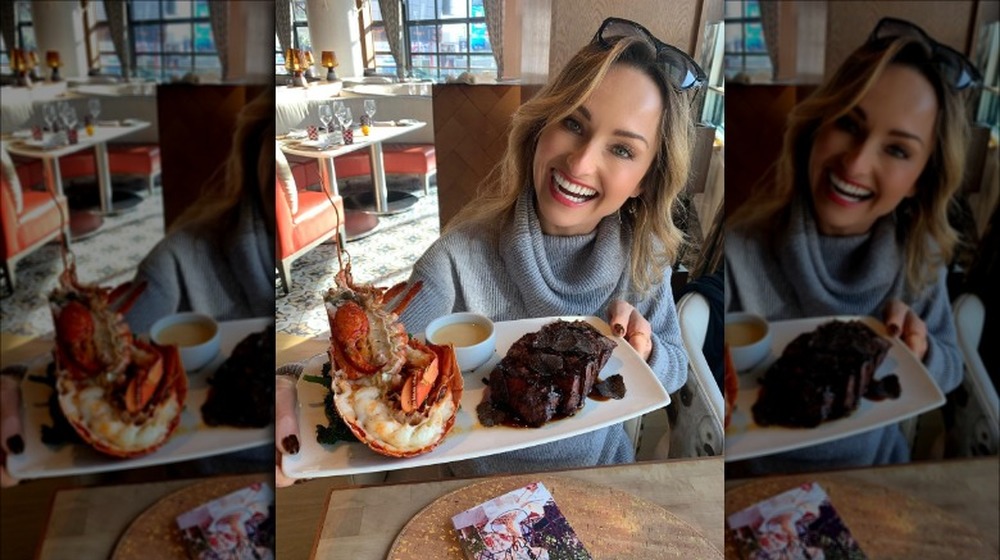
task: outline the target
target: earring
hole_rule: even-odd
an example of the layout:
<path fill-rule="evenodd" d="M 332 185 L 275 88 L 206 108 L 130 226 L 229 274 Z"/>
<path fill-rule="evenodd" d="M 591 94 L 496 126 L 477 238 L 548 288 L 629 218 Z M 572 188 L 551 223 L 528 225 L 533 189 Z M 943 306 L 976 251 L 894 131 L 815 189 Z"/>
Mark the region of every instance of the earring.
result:
<path fill-rule="evenodd" d="M 628 201 L 627 206 L 627 211 L 631 216 L 635 216 L 637 212 L 637 208 L 639 204 L 638 198 L 633 198 Z"/>

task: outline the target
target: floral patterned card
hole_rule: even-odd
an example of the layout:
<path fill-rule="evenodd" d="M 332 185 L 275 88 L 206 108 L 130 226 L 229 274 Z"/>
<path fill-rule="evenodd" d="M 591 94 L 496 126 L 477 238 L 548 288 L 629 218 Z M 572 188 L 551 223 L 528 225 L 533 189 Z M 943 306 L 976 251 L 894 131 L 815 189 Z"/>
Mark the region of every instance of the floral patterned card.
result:
<path fill-rule="evenodd" d="M 176 521 L 188 550 L 189 557 L 198 560 L 274 560 L 274 492 L 268 484 L 256 483 L 204 504 L 177 517 Z"/>
<path fill-rule="evenodd" d="M 480 504 L 453 517 L 452 521 L 467 557 L 471 560 L 505 559 L 512 560 L 588 560 L 592 558 L 559 509 L 550 493 L 541 482 L 536 482 Z"/>
<path fill-rule="evenodd" d="M 728 517 L 728 524 L 744 560 L 863 560 L 867 558 L 833 507 L 825 491 L 816 483 L 807 483 L 749 507 Z"/>

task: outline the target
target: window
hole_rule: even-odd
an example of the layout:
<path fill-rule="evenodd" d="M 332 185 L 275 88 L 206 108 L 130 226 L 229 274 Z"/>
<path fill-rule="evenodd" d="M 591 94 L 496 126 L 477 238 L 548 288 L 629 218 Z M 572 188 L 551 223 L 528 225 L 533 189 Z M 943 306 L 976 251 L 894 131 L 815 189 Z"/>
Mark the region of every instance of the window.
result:
<path fill-rule="evenodd" d="M 486 26 L 485 13 L 482 0 L 408 0 L 404 14 L 404 37 L 409 47 L 407 53 L 413 77 L 440 81 L 451 75 L 457 75 L 466 71 L 480 72 L 495 71 L 496 67 Z M 396 64 L 389 49 L 382 17 L 378 2 L 370 2 L 372 13 L 371 38 L 372 45 L 369 51 L 374 53 L 370 69 L 379 74 L 397 75 Z"/>
<path fill-rule="evenodd" d="M 306 7 L 306 0 L 293 0 L 292 5 L 292 22 L 293 42 L 291 47 L 295 49 L 306 50 L 312 50 L 311 40 L 309 30 Z M 280 75 L 289 73 L 285 67 L 285 57 L 283 52 L 281 52 L 281 44 L 276 33 L 275 40 L 275 73 Z"/>
<path fill-rule="evenodd" d="M 89 4 L 95 5 L 94 22 L 90 27 L 88 56 L 91 58 L 88 62 L 88 68 L 99 70 L 101 74 L 122 75 L 122 68 L 120 60 L 115 50 L 111 37 L 103 2 L 93 2 Z"/>
<path fill-rule="evenodd" d="M 32 21 L 31 2 L 27 0 L 16 0 L 15 5 L 15 19 L 16 45 L 7 46 L 0 36 L 0 74 L 13 74 L 10 65 L 10 56 L 12 48 L 19 48 L 26 51 L 38 51 Z M 44 53 L 35 72 L 41 75 L 46 74 Z"/>
<path fill-rule="evenodd" d="M 771 65 L 764 39 L 760 8 L 758 0 L 725 1 L 725 76 L 730 79 L 740 75 L 769 79 L 771 75 Z"/>
<path fill-rule="evenodd" d="M 136 72 L 139 77 L 160 80 L 180 77 L 190 72 L 198 75 L 213 74 L 217 76 L 221 75 L 221 65 L 212 34 L 207 0 L 186 1 L 182 0 L 145 0 L 129 2 L 129 38 L 135 58 Z"/>

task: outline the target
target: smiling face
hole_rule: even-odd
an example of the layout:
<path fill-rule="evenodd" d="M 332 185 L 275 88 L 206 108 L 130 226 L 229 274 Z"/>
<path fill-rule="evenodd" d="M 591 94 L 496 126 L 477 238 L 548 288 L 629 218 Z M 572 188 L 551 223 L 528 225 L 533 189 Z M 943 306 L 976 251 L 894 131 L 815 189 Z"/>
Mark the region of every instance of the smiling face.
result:
<path fill-rule="evenodd" d="M 856 235 L 868 232 L 877 219 L 893 211 L 904 198 L 916 194 L 916 183 L 934 149 L 934 130 L 938 103 L 932 86 L 917 70 L 893 63 L 884 71 L 858 105 L 845 115 L 819 128 L 810 153 L 809 175 L 814 207 L 820 232 L 826 235 Z"/>
<path fill-rule="evenodd" d="M 544 129 L 540 135 L 534 155 L 532 175 L 538 206 L 539 219 L 543 232 L 550 235 L 581 235 L 593 231 L 601 219 L 617 211 L 628 199 L 641 193 L 640 183 L 656 155 L 660 140 L 658 130 L 663 110 L 659 89 L 651 78 L 637 69 L 623 65 L 614 65 L 590 97 L 569 117 Z"/>

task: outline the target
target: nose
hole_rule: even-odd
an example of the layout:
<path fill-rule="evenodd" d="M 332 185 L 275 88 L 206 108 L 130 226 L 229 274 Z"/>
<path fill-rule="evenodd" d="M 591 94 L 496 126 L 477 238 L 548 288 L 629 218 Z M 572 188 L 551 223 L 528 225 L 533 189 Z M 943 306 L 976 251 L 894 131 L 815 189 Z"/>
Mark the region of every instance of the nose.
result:
<path fill-rule="evenodd" d="M 596 164 L 598 156 L 597 150 L 600 148 L 593 141 L 587 140 L 581 140 L 570 153 L 567 157 L 567 162 L 570 173 L 577 177 L 582 177 L 593 173 L 596 168 Z"/>
<path fill-rule="evenodd" d="M 863 177 L 870 173 L 875 163 L 875 153 L 877 149 L 874 142 L 866 141 L 859 141 L 852 145 L 847 151 L 844 156 L 844 168 L 846 174 L 852 178 Z"/>

